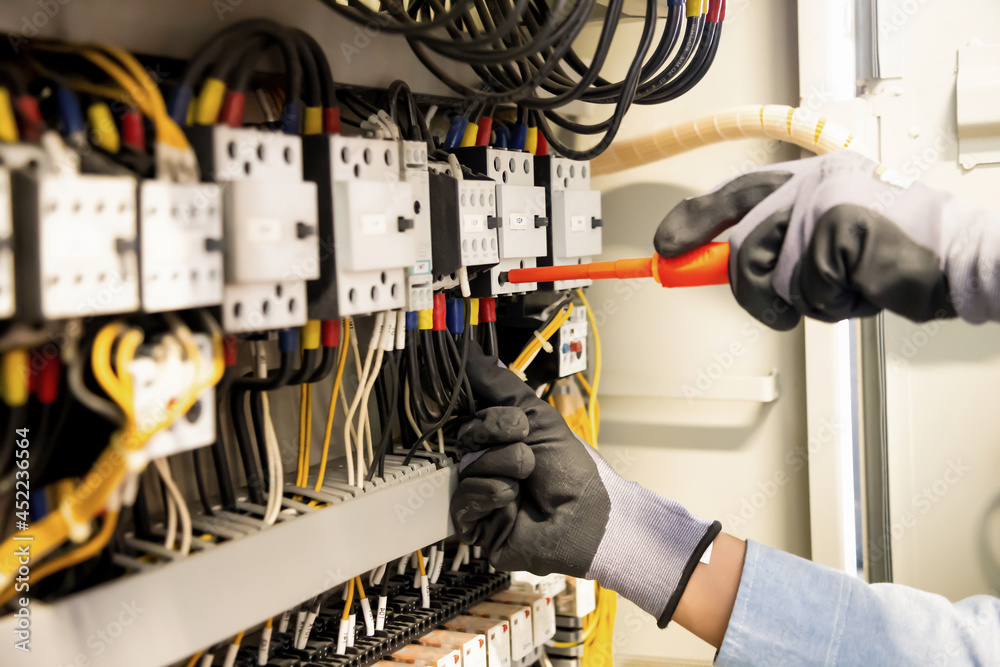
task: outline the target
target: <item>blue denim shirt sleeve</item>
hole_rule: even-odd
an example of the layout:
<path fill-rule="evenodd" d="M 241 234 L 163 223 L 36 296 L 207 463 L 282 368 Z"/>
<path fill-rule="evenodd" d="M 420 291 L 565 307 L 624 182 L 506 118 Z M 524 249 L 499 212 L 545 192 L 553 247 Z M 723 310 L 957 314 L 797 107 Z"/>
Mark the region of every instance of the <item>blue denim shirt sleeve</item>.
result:
<path fill-rule="evenodd" d="M 899 585 L 867 584 L 858 578 L 749 541 L 736 602 L 723 644 L 716 658 L 716 665 L 898 665 L 909 664 L 936 665 L 1000 665 L 1000 599 L 985 595 L 972 597 L 953 604 L 946 598 Z"/>

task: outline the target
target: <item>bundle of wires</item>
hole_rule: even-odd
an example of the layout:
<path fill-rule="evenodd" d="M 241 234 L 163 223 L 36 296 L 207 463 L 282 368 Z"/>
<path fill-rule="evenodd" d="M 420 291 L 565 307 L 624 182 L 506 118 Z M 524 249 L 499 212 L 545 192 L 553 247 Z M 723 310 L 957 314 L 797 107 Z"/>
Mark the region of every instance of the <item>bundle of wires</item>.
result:
<path fill-rule="evenodd" d="M 251 19 L 233 25 L 219 32 L 200 48 L 191 60 L 171 98 L 169 108 L 170 116 L 178 123 L 209 125 L 220 123 L 238 127 L 242 125 L 244 108 L 251 81 L 262 56 L 272 48 L 280 54 L 284 69 L 284 87 L 279 96 L 281 130 L 288 134 L 311 134 L 340 132 L 340 119 L 335 87 L 329 64 L 321 48 L 311 36 L 300 30 L 289 29 L 267 19 Z"/>
<path fill-rule="evenodd" d="M 141 419 L 136 415 L 131 375 L 128 368 L 144 336 L 141 330 L 116 321 L 104 326 L 96 336 L 91 352 L 92 368 L 98 383 L 120 412 L 121 426 L 114 434 L 110 444 L 100 455 L 86 476 L 61 496 L 59 506 L 27 529 L 7 539 L 1 548 L 13 553 L 16 538 L 30 537 L 33 541 L 34 560 L 38 562 L 50 555 L 69 538 L 79 546 L 35 569 L 33 579 L 38 581 L 40 568 L 48 575 L 98 553 L 106 545 L 114 530 L 120 505 L 131 503 L 132 498 L 124 484 L 135 479 L 148 462 L 141 449 L 151 437 L 186 413 L 205 389 L 216 384 L 224 372 L 223 346 L 221 330 L 211 316 L 203 312 L 202 317 L 212 336 L 213 358 L 212 363 L 205 363 L 188 327 L 177 317 L 168 318 L 172 334 L 194 365 L 194 382 L 183 396 L 169 405 L 164 414 Z M 0 582 L 4 597 L 13 595 L 12 581 L 17 569 L 16 561 L 0 563 Z M 91 536 L 91 523 L 104 512 L 104 522 L 98 535 Z"/>
<path fill-rule="evenodd" d="M 378 25 L 383 32 L 405 35 L 416 57 L 453 91 L 480 105 L 517 104 L 545 140 L 566 157 L 581 160 L 594 158 L 611 144 L 631 104 L 660 104 L 685 94 L 702 80 L 713 63 L 719 47 L 727 0 L 668 0 L 664 25 L 657 40 L 658 2 L 647 2 L 643 26 L 625 76 L 619 81 L 609 81 L 601 76 L 623 12 L 624 0 L 610 0 L 603 16 L 601 33 L 588 65 L 572 46 L 595 9 L 595 0 L 505 0 L 498 2 L 476 0 L 446 4 L 438 0 L 410 0 L 382 4 L 384 11 L 377 14 L 358 1 L 343 4 L 338 0 L 320 0 L 334 11 L 362 24 Z M 608 119 L 592 124 L 575 123 L 557 111 L 573 101 L 615 105 Z M 603 136 L 587 150 L 573 150 L 556 136 L 550 122 L 578 134 Z M 482 86 L 467 86 L 442 68 L 440 59 L 473 69 Z"/>

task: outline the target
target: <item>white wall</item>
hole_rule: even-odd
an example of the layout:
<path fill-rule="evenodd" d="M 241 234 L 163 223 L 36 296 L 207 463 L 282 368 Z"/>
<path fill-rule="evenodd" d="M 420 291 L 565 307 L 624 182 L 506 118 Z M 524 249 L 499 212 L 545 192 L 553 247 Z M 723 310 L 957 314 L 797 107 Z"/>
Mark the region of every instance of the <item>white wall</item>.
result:
<path fill-rule="evenodd" d="M 684 503 L 703 517 L 721 520 L 726 531 L 804 556 L 809 556 L 809 522 L 807 472 L 795 454 L 803 450 L 806 440 L 803 336 L 801 328 L 785 335 L 763 330 L 738 307 L 727 286 L 667 292 L 651 283 L 597 285 L 591 291 L 592 303 L 601 316 L 604 357 L 601 450 L 623 475 Z M 621 132 L 623 138 L 638 136 L 658 126 L 746 104 L 798 104 L 798 83 L 795 3 L 791 0 L 758 0 L 731 3 L 717 64 L 698 88 L 678 101 L 656 107 L 633 107 Z M 605 259 L 652 255 L 652 236 L 659 221 L 680 199 L 703 192 L 748 166 L 795 158 L 796 151 L 763 142 L 738 142 L 712 147 L 596 181 L 604 193 Z M 715 651 L 677 626 L 658 631 L 653 620 L 623 600 L 619 607 L 615 665 L 685 661 L 710 662 Z M 781 395 L 777 402 L 766 405 L 728 401 L 616 398 L 614 394 L 655 395 L 660 377 L 678 378 L 696 387 L 699 373 L 718 377 L 763 376 L 778 370 Z M 623 26 L 621 52 L 632 50 L 640 26 Z M 622 52 L 614 64 L 627 63 L 628 55 Z"/>

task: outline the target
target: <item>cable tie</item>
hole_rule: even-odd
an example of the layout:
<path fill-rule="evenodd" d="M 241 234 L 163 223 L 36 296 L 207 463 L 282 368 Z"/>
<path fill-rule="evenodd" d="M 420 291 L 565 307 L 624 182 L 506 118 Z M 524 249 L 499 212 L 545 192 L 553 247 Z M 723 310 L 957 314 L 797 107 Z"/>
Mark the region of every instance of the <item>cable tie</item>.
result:
<path fill-rule="evenodd" d="M 541 336 L 541 334 L 537 330 L 533 332 L 534 337 L 538 340 L 541 346 L 547 353 L 553 353 L 553 348 L 550 342 Z"/>
<path fill-rule="evenodd" d="M 82 522 L 77 520 L 73 515 L 71 501 L 67 498 L 60 503 L 59 509 L 60 513 L 67 525 L 67 530 L 69 538 L 76 544 L 83 544 L 88 540 L 92 532 L 89 522 Z"/>

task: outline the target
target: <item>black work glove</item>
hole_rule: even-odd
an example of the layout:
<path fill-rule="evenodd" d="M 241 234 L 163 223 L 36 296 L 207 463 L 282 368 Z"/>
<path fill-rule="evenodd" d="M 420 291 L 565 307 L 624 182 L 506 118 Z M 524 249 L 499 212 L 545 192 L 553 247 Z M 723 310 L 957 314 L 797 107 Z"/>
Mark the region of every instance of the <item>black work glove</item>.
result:
<path fill-rule="evenodd" d="M 525 383 L 474 344 L 468 364 L 468 376 L 480 410 L 476 422 L 459 438 L 459 447 L 474 453 L 463 457 L 458 488 L 451 504 L 451 514 L 461 540 L 483 547 L 490 563 L 500 570 L 526 570 L 539 575 L 555 572 L 597 580 L 605 588 L 613 589 L 658 618 L 662 627 L 668 622 L 699 559 L 721 529 L 721 525 L 696 518 L 683 507 L 617 475 L 602 457 L 573 433 L 556 409 L 538 398 Z"/>
<path fill-rule="evenodd" d="M 874 315 L 884 308 L 917 322 L 960 316 L 972 322 L 1000 319 L 1000 277 L 996 269 L 1000 254 L 1000 217 L 942 193 L 912 182 L 898 172 L 887 170 L 855 152 L 843 152 L 753 170 L 725 184 L 709 194 L 684 201 L 667 215 L 653 239 L 657 254 L 671 258 L 705 244 L 730 226 L 730 284 L 737 301 L 758 320 L 778 330 L 792 329 L 803 315 L 828 322 Z"/>

